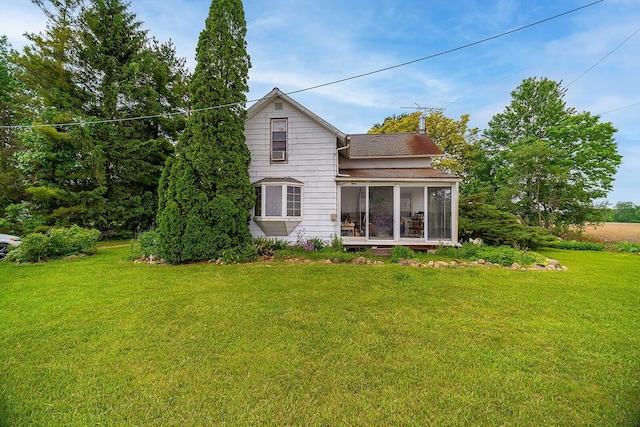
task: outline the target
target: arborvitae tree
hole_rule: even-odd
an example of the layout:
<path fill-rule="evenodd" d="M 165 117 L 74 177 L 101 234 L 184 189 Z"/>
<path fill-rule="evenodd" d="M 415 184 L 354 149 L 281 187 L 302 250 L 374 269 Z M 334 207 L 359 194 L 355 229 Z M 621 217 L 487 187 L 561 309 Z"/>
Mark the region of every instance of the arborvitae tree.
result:
<path fill-rule="evenodd" d="M 251 66 L 245 43 L 246 24 L 241 0 L 213 0 L 204 30 L 200 35 L 196 53 L 197 64 L 190 86 L 192 111 L 176 150 L 177 156 L 168 160 L 160 183 L 158 221 L 162 254 L 169 263 L 177 263 L 217 258 L 224 255 L 226 251 L 242 251 L 251 240 L 248 225 L 255 196 L 248 173 L 250 154 L 245 142 L 244 127 L 248 71 Z"/>

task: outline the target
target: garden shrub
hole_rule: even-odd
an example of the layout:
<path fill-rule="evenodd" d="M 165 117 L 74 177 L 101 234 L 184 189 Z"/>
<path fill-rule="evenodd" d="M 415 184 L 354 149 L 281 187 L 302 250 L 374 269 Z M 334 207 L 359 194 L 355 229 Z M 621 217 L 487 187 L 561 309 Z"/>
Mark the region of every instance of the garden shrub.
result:
<path fill-rule="evenodd" d="M 326 246 L 327 246 L 327 242 L 317 237 L 307 238 L 304 235 L 305 231 L 304 227 L 300 227 L 297 233 L 296 242 L 292 246 L 292 248 L 310 252 L 317 252 L 321 250 Z"/>
<path fill-rule="evenodd" d="M 47 258 L 49 244 L 50 242 L 48 237 L 41 233 L 35 233 L 27 235 L 23 238 L 21 244 L 17 247 L 10 250 L 6 258 L 8 261 L 27 262 L 39 262 Z"/>
<path fill-rule="evenodd" d="M 332 234 L 331 239 L 330 245 L 334 250 L 339 251 L 343 251 L 344 249 L 344 245 L 343 240 L 340 236 Z"/>
<path fill-rule="evenodd" d="M 53 259 L 75 254 L 92 254 L 96 252 L 96 248 L 95 244 L 99 237 L 100 233 L 98 230 L 90 229 L 85 229 L 75 225 L 68 228 L 52 228 L 46 234 L 42 233 L 35 233 L 27 235 L 22 241 L 21 245 L 11 251 L 8 255 L 9 260 L 20 262 L 37 262 L 49 259 Z"/>
<path fill-rule="evenodd" d="M 617 242 L 616 247 L 616 251 L 618 252 L 633 253 L 640 253 L 640 242 L 636 242 L 635 240 L 625 240 L 627 241 L 623 241 Z"/>
<path fill-rule="evenodd" d="M 148 257 L 153 256 L 158 256 L 160 252 L 160 234 L 155 230 L 152 230 L 141 233 L 139 239 L 140 247 L 140 251 L 143 256 Z"/>
<path fill-rule="evenodd" d="M 283 240 L 279 240 L 276 238 L 272 238 L 265 236 L 260 236 L 252 239 L 252 245 L 256 248 L 258 256 L 274 256 L 277 252 L 277 251 L 289 248 L 289 243 Z"/>
<path fill-rule="evenodd" d="M 565 241 L 560 240 L 548 243 L 545 246 L 558 249 L 573 250 L 583 250 L 602 251 L 604 248 L 604 244 L 600 243 L 593 242 Z"/>
<path fill-rule="evenodd" d="M 516 263 L 524 266 L 542 262 L 546 259 L 537 253 L 525 250 L 526 251 L 519 250 L 509 246 L 494 246 L 484 245 L 480 246 L 472 243 L 464 243 L 460 248 L 448 247 L 440 247 L 437 252 L 440 255 L 458 259 L 473 260 L 484 259 L 485 261 L 505 266 L 509 266 Z"/>
<path fill-rule="evenodd" d="M 319 251 L 323 249 L 327 244 L 325 241 L 317 237 L 312 238 L 307 240 L 313 242 L 313 251 Z"/>
<path fill-rule="evenodd" d="M 82 228 L 76 225 L 66 228 L 59 227 L 50 229 L 47 234 L 48 234 L 50 241 L 48 255 L 51 259 L 69 255 L 82 253 L 87 254 L 93 254 L 96 250 L 95 242 L 99 239 L 100 233 L 98 230 Z"/>
<path fill-rule="evenodd" d="M 410 259 L 414 257 L 415 253 L 411 248 L 404 246 L 396 246 L 391 250 L 390 257 L 390 262 L 396 263 L 402 259 Z"/>
<path fill-rule="evenodd" d="M 242 248 L 237 248 L 235 247 L 223 250 L 221 258 L 223 262 L 228 263 L 239 263 L 250 262 L 254 261 L 258 259 L 258 250 L 254 245 L 249 243 Z"/>

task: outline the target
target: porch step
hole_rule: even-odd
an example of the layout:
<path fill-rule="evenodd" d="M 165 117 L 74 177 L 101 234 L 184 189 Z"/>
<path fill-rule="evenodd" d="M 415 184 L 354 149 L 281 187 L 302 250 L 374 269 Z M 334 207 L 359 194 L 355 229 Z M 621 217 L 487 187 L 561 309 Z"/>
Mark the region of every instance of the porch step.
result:
<path fill-rule="evenodd" d="M 372 255 L 376 256 L 385 257 L 389 257 L 392 250 L 392 248 L 388 247 L 380 248 L 374 247 L 371 249 Z"/>

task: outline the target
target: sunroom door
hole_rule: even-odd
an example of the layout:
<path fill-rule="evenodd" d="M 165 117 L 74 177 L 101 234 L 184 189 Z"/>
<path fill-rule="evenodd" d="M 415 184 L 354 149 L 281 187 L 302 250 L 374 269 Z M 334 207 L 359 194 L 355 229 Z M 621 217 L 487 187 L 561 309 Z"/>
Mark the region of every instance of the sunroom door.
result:
<path fill-rule="evenodd" d="M 387 240 L 393 240 L 394 236 L 394 186 L 369 186 L 368 213 L 368 234 L 369 238 L 378 240 L 382 239 Z"/>
<path fill-rule="evenodd" d="M 428 238 L 431 240 L 452 240 L 452 191 L 451 187 L 428 187 Z"/>

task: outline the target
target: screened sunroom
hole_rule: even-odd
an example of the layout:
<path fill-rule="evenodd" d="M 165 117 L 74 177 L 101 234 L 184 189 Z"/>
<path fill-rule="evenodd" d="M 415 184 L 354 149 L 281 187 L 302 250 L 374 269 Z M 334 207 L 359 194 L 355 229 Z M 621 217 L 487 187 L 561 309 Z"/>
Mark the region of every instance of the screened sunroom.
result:
<path fill-rule="evenodd" d="M 443 182 L 407 182 L 403 183 L 381 182 L 342 182 L 338 184 L 339 194 L 338 198 L 340 217 L 339 233 L 345 244 L 358 243 L 385 245 L 400 245 L 431 246 L 443 244 L 453 244 L 457 242 L 457 198 L 458 186 L 457 182 L 444 183 Z"/>

